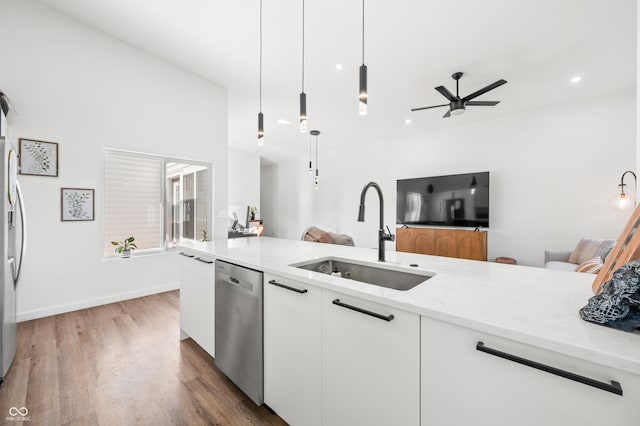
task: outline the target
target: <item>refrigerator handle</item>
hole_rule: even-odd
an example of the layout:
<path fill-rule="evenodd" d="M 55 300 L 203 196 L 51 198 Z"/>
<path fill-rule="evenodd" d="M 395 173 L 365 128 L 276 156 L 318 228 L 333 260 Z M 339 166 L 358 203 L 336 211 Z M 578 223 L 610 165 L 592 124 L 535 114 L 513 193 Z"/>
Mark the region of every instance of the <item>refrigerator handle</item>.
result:
<path fill-rule="evenodd" d="M 20 256 L 19 260 L 17 263 L 17 267 L 14 274 L 14 286 L 18 286 L 17 285 L 21 272 L 22 264 L 25 253 L 26 247 L 26 231 L 27 233 L 25 211 L 23 202 L 23 198 L 21 188 L 19 182 L 16 181 L 16 185 L 18 206 L 20 213 L 21 233 Z"/>

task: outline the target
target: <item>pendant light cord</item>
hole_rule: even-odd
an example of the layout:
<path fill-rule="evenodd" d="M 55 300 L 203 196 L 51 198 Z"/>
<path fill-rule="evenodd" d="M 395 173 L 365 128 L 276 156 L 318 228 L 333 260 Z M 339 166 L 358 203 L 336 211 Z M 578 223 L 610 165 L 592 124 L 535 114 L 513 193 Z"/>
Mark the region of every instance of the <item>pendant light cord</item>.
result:
<path fill-rule="evenodd" d="M 363 66 L 365 62 L 364 59 L 364 44 L 365 30 L 364 25 L 365 27 L 365 8 L 364 10 L 365 5 L 365 1 L 363 0 L 362 3 L 362 62 Z"/>
<path fill-rule="evenodd" d="M 260 41 L 259 54 L 260 58 L 259 69 L 259 86 L 260 112 L 262 112 L 262 0 L 260 0 L 260 35 Z"/>
<path fill-rule="evenodd" d="M 304 94 L 304 84 L 305 66 L 304 68 L 305 62 L 305 1 L 303 0 L 302 3 L 302 91 Z"/>

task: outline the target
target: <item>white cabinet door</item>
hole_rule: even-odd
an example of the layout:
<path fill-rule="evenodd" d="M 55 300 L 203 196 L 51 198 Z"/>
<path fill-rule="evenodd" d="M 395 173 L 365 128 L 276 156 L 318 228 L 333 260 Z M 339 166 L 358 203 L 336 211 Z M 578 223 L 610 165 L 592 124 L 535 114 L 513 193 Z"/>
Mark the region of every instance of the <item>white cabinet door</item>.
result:
<path fill-rule="evenodd" d="M 213 259 L 186 251 L 182 251 L 181 257 L 180 312 L 180 322 L 181 330 L 189 336 L 213 357 L 215 348 L 214 331 L 215 286 L 214 277 L 214 266 Z"/>
<path fill-rule="evenodd" d="M 327 290 L 323 290 L 322 313 L 322 421 L 324 425 L 386 425 L 418 425 L 420 420 L 420 316 L 400 310 Z"/>
<path fill-rule="evenodd" d="M 640 377 L 585 361 L 447 323 L 423 317 L 421 325 L 422 347 L 422 426 L 447 426 L 483 425 L 504 426 L 566 426 L 572 425 L 589 426 L 624 426 L 640 424 Z M 618 387 L 613 381 L 619 383 L 623 396 L 579 382 L 578 375 L 601 383 L 611 391 Z M 574 373 L 573 380 L 562 376 L 563 372 Z M 533 362 L 535 367 L 521 364 Z M 545 372 L 546 367 L 554 368 Z"/>
<path fill-rule="evenodd" d="M 288 423 L 292 425 L 310 426 L 321 425 L 321 289 L 300 283 L 295 281 L 265 274 L 264 286 L 264 399 L 266 404 Z"/>

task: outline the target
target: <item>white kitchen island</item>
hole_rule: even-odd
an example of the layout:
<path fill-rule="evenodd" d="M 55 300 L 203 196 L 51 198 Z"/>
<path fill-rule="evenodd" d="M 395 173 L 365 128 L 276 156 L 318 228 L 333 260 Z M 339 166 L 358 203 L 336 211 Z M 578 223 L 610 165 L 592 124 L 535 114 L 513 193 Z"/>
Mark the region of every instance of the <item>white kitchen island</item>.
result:
<path fill-rule="evenodd" d="M 640 424 L 640 334 L 623 332 L 581 321 L 578 312 L 591 296 L 592 275 L 536 268 L 387 251 L 385 264 L 377 262 L 377 250 L 261 237 L 181 245 L 186 252 L 218 259 L 265 272 L 265 402 L 291 424 L 389 424 L 456 425 L 474 424 L 509 425 L 627 425 Z M 400 291 L 292 267 L 295 263 L 334 256 L 379 265 L 386 268 L 430 272 L 434 277 L 407 291 Z M 389 322 L 337 306 L 335 300 L 395 318 Z M 513 357 L 552 368 L 552 373 L 513 361 Z M 596 382 L 590 385 L 556 374 L 565 372 Z M 305 293 L 268 284 L 275 281 Z M 292 309 L 298 300 L 305 304 L 305 309 Z M 303 302 L 305 294 L 313 298 Z"/>

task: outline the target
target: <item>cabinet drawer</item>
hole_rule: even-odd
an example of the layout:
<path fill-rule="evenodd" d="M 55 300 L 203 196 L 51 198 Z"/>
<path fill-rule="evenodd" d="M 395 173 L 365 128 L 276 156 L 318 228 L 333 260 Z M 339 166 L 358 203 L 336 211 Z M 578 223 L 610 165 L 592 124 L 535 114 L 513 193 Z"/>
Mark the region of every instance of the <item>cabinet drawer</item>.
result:
<path fill-rule="evenodd" d="M 507 339 L 423 317 L 421 321 L 421 340 L 422 366 L 421 375 L 422 397 L 422 425 L 456 425 L 475 424 L 508 425 L 591 425 L 624 426 L 634 424 L 640 416 L 640 377 L 628 373 Z M 617 395 L 619 385 L 622 395 Z"/>

